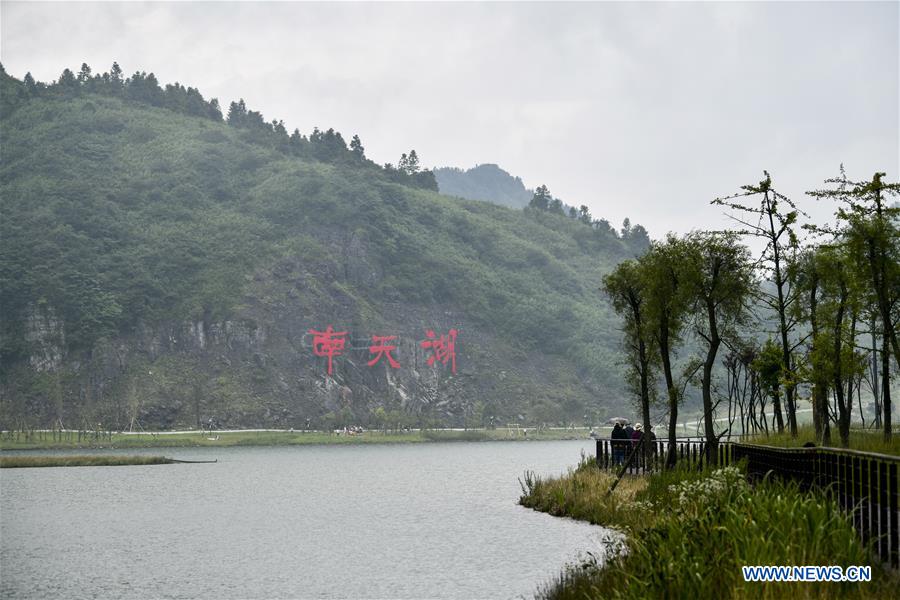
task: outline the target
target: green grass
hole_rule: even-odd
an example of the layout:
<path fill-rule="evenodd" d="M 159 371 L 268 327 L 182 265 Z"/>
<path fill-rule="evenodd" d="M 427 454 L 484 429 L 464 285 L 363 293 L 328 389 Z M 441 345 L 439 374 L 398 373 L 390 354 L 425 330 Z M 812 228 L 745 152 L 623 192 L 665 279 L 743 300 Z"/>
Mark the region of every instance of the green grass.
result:
<path fill-rule="evenodd" d="M 93 466 L 151 465 L 162 464 L 172 464 L 174 460 L 160 456 L 122 456 L 100 455 L 76 455 L 74 456 L 16 456 L 0 457 L 0 468 L 58 467 Z"/>
<path fill-rule="evenodd" d="M 367 431 L 358 435 L 333 434 L 328 432 L 250 431 L 206 434 L 202 432 L 195 432 L 171 434 L 127 434 L 115 433 L 110 437 L 102 436 L 96 439 L 91 436 L 83 436 L 80 442 L 76 434 L 54 438 L 51 433 L 34 433 L 27 436 L 8 433 L 0 435 L 0 450 L 66 449 L 87 448 L 134 448 L 220 446 L 252 446 L 332 444 L 409 443 L 466 441 L 504 441 L 563 440 L 586 439 L 588 430 L 582 428 L 562 430 L 550 429 L 539 431 L 529 429 L 527 436 L 519 432 L 499 428 L 494 430 L 470 430 L 466 431 L 422 430 L 399 432 Z"/>
<path fill-rule="evenodd" d="M 559 479 L 523 481 L 522 505 L 625 530 L 628 550 L 614 557 L 604 569 L 591 562 L 567 567 L 558 577 L 538 590 L 539 599 L 593 598 L 799 598 L 891 598 L 900 582 L 900 577 L 883 569 L 865 546 L 837 505 L 820 493 L 802 492 L 795 484 L 766 480 L 750 487 L 740 470 L 734 467 L 711 472 L 684 470 L 654 475 L 608 498 L 604 496 L 610 476 L 595 471 L 588 461 Z M 744 583 L 741 572 L 741 565 L 872 565 L 872 583 Z"/>
<path fill-rule="evenodd" d="M 544 479 L 527 471 L 520 483 L 524 492 L 519 504 L 557 516 L 565 516 L 599 525 L 615 524 L 618 528 L 628 530 L 639 527 L 644 518 L 643 511 L 639 510 L 640 504 L 635 502 L 637 493 L 645 489 L 648 483 L 648 477 L 624 477 L 611 496 L 606 495 L 614 480 L 614 475 L 595 466 L 592 458 L 583 456 L 580 464 L 563 477 Z"/>
<path fill-rule="evenodd" d="M 891 442 L 885 442 L 881 431 L 871 430 L 850 430 L 849 449 L 893 455 L 900 455 L 900 431 L 894 431 Z M 788 431 L 781 433 L 773 433 L 768 436 L 762 435 L 743 440 L 744 442 L 781 447 L 801 447 L 808 442 L 817 443 L 814 429 L 812 425 L 799 426 L 797 438 L 792 437 Z M 839 447 L 840 440 L 837 428 L 832 428 L 831 432 L 832 440 L 831 447 Z"/>

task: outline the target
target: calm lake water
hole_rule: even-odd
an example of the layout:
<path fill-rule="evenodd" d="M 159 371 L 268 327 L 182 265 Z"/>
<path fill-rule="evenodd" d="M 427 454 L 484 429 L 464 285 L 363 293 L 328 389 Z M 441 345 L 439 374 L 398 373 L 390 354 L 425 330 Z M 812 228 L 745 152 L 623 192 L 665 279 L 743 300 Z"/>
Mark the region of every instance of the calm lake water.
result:
<path fill-rule="evenodd" d="M 531 597 L 537 587 L 585 552 L 601 554 L 604 529 L 531 511 L 515 504 L 521 491 L 517 480 L 527 468 L 541 474 L 559 474 L 578 462 L 581 451 L 593 454 L 593 442 L 513 442 L 344 446 L 168 449 L 142 452 L 194 460 L 218 458 L 218 464 L 18 469 L 0 471 L 0 596 L 7 598 L 496 598 Z"/>

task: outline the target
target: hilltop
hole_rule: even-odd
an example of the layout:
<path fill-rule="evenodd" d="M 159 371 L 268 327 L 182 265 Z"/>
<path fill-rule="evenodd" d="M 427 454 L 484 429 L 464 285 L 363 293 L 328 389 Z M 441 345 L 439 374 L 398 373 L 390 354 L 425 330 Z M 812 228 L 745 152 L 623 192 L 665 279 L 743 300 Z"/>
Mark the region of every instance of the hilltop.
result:
<path fill-rule="evenodd" d="M 197 426 L 212 417 L 219 426 L 331 426 L 403 422 L 446 425 L 574 420 L 624 407 L 617 321 L 598 289 L 601 279 L 617 262 L 642 251 L 645 244 L 564 216 L 438 195 L 434 174 L 402 159 L 396 167 L 368 161 L 358 136 L 348 144 L 335 130 L 288 134 L 283 121 L 268 122 L 241 102 L 232 103 L 224 120 L 217 102 L 177 84 L 160 88 L 153 75 L 92 74 L 83 70 L 49 85 L 0 73 L 2 166 L 0 170 L 0 311 L 3 315 L 0 366 L 0 427 L 101 424 L 114 428 Z M 322 330 L 348 331 L 347 346 L 328 376 L 326 358 L 314 356 L 309 329 Z M 427 331 L 446 334 L 457 329 L 456 373 L 439 362 L 428 366 Z M 391 368 L 385 357 L 370 368 L 372 336 L 392 336 L 400 369 Z"/>
<path fill-rule="evenodd" d="M 521 209 L 527 206 L 533 195 L 533 191 L 526 189 L 521 177 L 515 177 L 495 164 L 481 164 L 466 170 L 451 167 L 435 168 L 434 172 L 439 190 L 443 194 L 473 200 L 481 200 L 508 207 Z"/>

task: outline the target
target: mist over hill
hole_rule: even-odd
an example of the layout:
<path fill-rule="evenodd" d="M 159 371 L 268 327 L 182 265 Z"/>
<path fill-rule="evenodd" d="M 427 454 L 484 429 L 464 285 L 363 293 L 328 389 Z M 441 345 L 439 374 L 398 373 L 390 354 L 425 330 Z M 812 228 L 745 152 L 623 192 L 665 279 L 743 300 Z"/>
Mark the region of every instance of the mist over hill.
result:
<path fill-rule="evenodd" d="M 646 241 L 559 214 L 449 198 L 437 193 L 436 176 L 403 156 L 396 166 L 373 164 L 357 136 L 348 143 L 334 130 L 288 133 L 282 121 L 267 121 L 241 101 L 230 104 L 225 121 L 217 102 L 179 84 L 160 87 L 153 74 L 92 73 L 84 68 L 77 74 L 67 71 L 52 85 L 0 74 L 2 165 L 0 169 L 0 287 L 0 427 L 101 424 L 114 428 L 196 426 L 212 417 L 220 426 L 332 426 L 385 423 L 480 425 L 490 419 L 553 423 L 619 411 L 630 402 L 623 394 L 618 323 L 598 289 L 602 276 L 620 261 L 644 250 Z M 310 330 L 327 330 L 346 333 L 346 346 L 328 363 Z M 428 343 L 456 330 L 455 364 L 435 361 Z M 384 356 L 373 365 L 373 336 L 389 338 L 397 368 Z"/>
<path fill-rule="evenodd" d="M 523 208 L 527 206 L 534 193 L 530 190 L 526 189 L 520 177 L 514 177 L 496 164 L 481 164 L 466 170 L 451 167 L 435 168 L 434 172 L 440 193 L 447 195 L 473 200 L 481 200 L 512 208 Z"/>

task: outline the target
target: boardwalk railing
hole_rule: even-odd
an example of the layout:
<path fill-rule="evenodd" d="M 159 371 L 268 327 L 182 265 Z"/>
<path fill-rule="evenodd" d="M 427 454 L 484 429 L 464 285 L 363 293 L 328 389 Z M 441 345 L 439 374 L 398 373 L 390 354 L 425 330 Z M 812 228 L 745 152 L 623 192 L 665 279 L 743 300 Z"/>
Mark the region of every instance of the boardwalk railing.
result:
<path fill-rule="evenodd" d="M 603 469 L 615 469 L 621 466 L 637 446 L 637 441 L 623 440 L 596 439 L 596 463 Z M 649 457 L 645 459 L 643 452 L 635 456 L 626 472 L 633 474 L 658 471 L 664 468 L 669 446 L 668 440 L 657 440 L 649 443 L 650 447 Z M 676 451 L 679 462 L 687 462 L 693 464 L 702 464 L 705 459 L 705 441 L 698 438 L 680 438 L 676 443 Z"/>
<path fill-rule="evenodd" d="M 900 457 L 832 448 L 783 448 L 722 441 L 718 446 L 715 464 L 726 465 L 743 460 L 747 462 L 748 477 L 759 478 L 768 474 L 795 481 L 804 489 L 818 488 L 828 493 L 849 516 L 865 543 L 871 542 L 878 555 L 894 569 L 900 568 L 900 468 Z M 619 456 L 627 458 L 634 447 L 630 441 L 620 442 L 620 447 L 610 440 L 598 439 L 596 461 L 601 468 L 613 469 L 621 465 Z M 668 441 L 654 441 L 651 446 L 650 458 L 635 456 L 628 473 L 640 473 L 657 471 L 664 468 L 668 446 Z M 697 439 L 680 439 L 675 443 L 679 462 L 701 467 L 706 463 L 705 441 Z"/>

